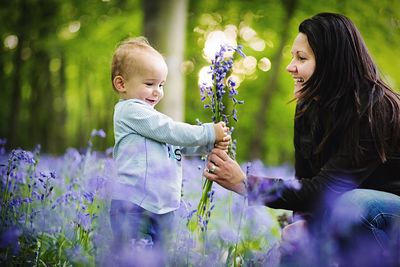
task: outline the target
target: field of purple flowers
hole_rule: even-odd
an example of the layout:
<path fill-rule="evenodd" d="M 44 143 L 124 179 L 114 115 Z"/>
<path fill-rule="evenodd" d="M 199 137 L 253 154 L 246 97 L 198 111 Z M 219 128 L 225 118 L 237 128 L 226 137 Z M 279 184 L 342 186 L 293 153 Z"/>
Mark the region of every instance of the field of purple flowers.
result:
<path fill-rule="evenodd" d="M 92 149 L 92 138 L 104 137 L 104 131 L 93 131 L 87 147 L 83 152 L 70 147 L 63 156 L 41 155 L 39 145 L 33 152 L 17 149 L 7 153 L 4 149 L 5 139 L 1 143 L 0 172 L 1 186 L 0 266 L 112 266 L 115 260 L 111 247 L 112 235 L 108 215 L 110 192 L 116 173 L 115 166 L 109 151 L 99 152 Z M 193 214 L 201 196 L 203 179 L 202 172 L 205 162 L 198 158 L 185 158 L 184 163 L 183 197 L 180 209 L 176 213 L 174 227 L 167 242 L 167 258 L 159 259 L 159 253 L 146 248 L 147 245 L 140 242 L 132 242 L 132 246 L 120 253 L 120 262 L 135 263 L 134 266 L 153 266 L 161 261 L 170 266 L 247 266 L 257 262 L 274 261 L 267 257 L 267 251 L 280 239 L 280 225 L 277 218 L 285 213 L 260 206 L 247 206 L 245 199 L 239 195 L 227 191 L 215 184 L 212 190 L 211 203 L 214 207 L 211 212 L 207 230 L 201 238 L 187 226 L 188 220 Z M 266 168 L 259 162 L 253 162 L 250 170 L 272 176 L 286 177 L 291 175 L 291 168 L 285 166 L 273 169 Z"/>

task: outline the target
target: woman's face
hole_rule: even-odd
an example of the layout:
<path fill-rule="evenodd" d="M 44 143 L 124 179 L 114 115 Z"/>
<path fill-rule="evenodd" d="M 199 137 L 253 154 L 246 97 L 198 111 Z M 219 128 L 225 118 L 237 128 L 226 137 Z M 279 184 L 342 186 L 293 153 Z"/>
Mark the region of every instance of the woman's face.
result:
<path fill-rule="evenodd" d="M 297 99 L 299 95 L 299 90 L 303 87 L 305 82 L 311 77 L 315 69 L 316 64 L 315 57 L 314 53 L 309 44 L 307 36 L 303 33 L 299 33 L 295 39 L 292 48 L 291 52 L 292 56 L 292 60 L 286 69 L 292 76 L 294 80 L 294 94 Z"/>

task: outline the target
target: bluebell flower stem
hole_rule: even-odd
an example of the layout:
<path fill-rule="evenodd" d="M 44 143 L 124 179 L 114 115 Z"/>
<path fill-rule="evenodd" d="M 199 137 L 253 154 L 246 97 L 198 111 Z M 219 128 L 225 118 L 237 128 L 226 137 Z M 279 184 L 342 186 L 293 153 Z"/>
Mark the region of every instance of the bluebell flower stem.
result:
<path fill-rule="evenodd" d="M 210 192 L 212 187 L 213 181 L 208 180 L 206 179 L 203 185 L 203 190 L 202 194 L 198 207 L 198 212 L 201 217 L 204 218 L 204 214 L 205 215 L 209 200 L 208 197 L 209 192 Z"/>
<path fill-rule="evenodd" d="M 212 80 L 212 85 L 208 85 L 204 83 L 200 86 L 201 101 L 209 99 L 211 104 L 204 104 L 204 108 L 210 108 L 212 112 L 212 120 L 215 124 L 223 120 L 228 126 L 231 116 L 235 122 L 237 120 L 236 103 L 243 103 L 243 101 L 238 101 L 235 97 L 238 93 L 235 87 L 236 85 L 235 81 L 230 78 L 233 65 L 233 57 L 227 58 L 224 55 L 226 51 L 231 51 L 233 50 L 244 57 L 240 46 L 236 47 L 236 48 L 224 45 L 221 45 L 220 50 L 216 53 L 214 58 L 210 67 L 210 72 Z M 197 213 L 198 217 L 197 229 L 200 229 L 205 232 L 209 221 L 212 208 L 209 207 L 212 200 L 211 191 L 213 182 L 206 179 L 203 185 L 203 189 L 200 201 L 198 205 Z M 236 146 L 231 143 L 228 148 L 228 154 L 234 159 Z M 227 108 L 230 104 L 226 103 L 230 98 L 233 102 L 233 108 L 230 112 Z M 225 94 L 229 91 L 229 95 Z"/>

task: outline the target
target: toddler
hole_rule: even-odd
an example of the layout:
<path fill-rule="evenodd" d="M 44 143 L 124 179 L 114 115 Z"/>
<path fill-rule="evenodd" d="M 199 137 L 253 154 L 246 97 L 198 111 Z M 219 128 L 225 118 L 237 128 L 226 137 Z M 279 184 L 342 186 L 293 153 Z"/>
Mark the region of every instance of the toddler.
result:
<path fill-rule="evenodd" d="M 114 127 L 115 143 L 113 155 L 117 167 L 118 175 L 111 203 L 110 218 L 116 247 L 120 247 L 128 242 L 144 240 L 150 244 L 156 245 L 161 243 L 165 230 L 170 229 L 174 212 L 180 206 L 182 183 L 182 155 L 187 154 L 193 155 L 207 154 L 215 146 L 226 150 L 231 139 L 227 133 L 228 129 L 223 122 L 217 123 L 205 123 L 201 126 L 178 122 L 159 112 L 155 108 L 164 95 L 163 88 L 167 77 L 168 69 L 163 56 L 151 46 L 144 37 L 127 40 L 119 45 L 115 52 L 112 60 L 111 77 L 114 90 L 118 93 L 120 100 L 115 106 L 114 115 Z"/>

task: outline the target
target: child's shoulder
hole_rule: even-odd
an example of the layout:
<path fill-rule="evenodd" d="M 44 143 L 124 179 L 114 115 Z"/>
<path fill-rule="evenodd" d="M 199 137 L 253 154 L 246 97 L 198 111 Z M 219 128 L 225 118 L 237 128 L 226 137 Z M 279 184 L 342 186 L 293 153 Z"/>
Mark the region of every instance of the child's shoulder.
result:
<path fill-rule="evenodd" d="M 131 117 L 134 116 L 134 117 L 149 116 L 147 115 L 156 111 L 149 105 L 148 104 L 141 100 L 135 99 L 127 99 L 125 100 L 121 100 L 117 102 L 114 109 L 114 113 L 115 113 L 117 117 L 119 117 L 123 118 L 127 116 Z"/>
<path fill-rule="evenodd" d="M 116 104 L 116 108 L 125 108 L 123 107 L 137 108 L 141 109 L 143 108 L 147 108 L 149 107 L 148 104 L 141 100 L 137 99 L 120 99 Z"/>

